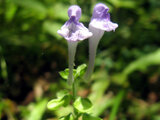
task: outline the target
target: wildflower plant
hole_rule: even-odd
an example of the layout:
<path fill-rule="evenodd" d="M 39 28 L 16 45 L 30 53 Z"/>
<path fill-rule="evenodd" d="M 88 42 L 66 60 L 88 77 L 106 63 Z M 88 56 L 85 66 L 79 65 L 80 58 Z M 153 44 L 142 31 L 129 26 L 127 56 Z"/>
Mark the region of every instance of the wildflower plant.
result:
<path fill-rule="evenodd" d="M 113 31 L 119 26 L 115 23 L 110 22 L 110 15 L 108 12 L 109 8 L 103 4 L 97 4 L 94 9 L 91 21 L 89 25 L 89 31 L 81 22 L 80 24 L 79 20 L 81 16 L 81 9 L 80 7 L 76 5 L 72 5 L 68 10 L 68 12 L 69 20 L 62 26 L 60 30 L 58 30 L 58 34 L 65 38 L 66 39 L 68 44 L 69 64 L 69 70 L 68 68 L 63 71 L 59 72 L 62 78 L 67 80 L 69 85 L 72 86 L 70 90 L 63 90 L 57 93 L 57 98 L 50 101 L 49 101 L 47 105 L 48 109 L 52 110 L 56 110 L 61 107 L 65 107 L 69 105 L 73 105 L 73 112 L 65 116 L 63 116 L 58 120 L 77 120 L 80 118 L 83 120 L 102 120 L 102 119 L 98 117 L 92 116 L 91 110 L 93 106 L 91 102 L 88 98 L 84 98 L 77 96 L 77 88 L 79 81 L 85 73 L 85 75 L 84 79 L 88 80 L 93 71 L 94 65 L 94 60 L 96 55 L 96 51 L 98 44 L 104 33 L 104 31 Z M 87 67 L 85 63 L 77 67 L 77 69 L 74 69 L 74 60 L 76 52 L 76 49 L 79 41 L 82 41 L 88 38 L 89 38 L 89 64 L 86 74 L 85 71 Z"/>

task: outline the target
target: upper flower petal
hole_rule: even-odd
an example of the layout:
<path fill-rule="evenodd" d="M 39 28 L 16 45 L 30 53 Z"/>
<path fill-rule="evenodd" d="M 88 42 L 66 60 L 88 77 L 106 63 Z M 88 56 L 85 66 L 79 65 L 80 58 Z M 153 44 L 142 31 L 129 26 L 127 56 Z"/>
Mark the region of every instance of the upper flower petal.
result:
<path fill-rule="evenodd" d="M 101 3 L 100 3 L 98 4 L 94 7 L 94 9 L 92 17 L 90 24 L 92 27 L 96 28 L 101 30 L 108 31 L 108 32 L 113 30 L 114 32 L 115 30 L 118 26 L 119 25 L 110 21 L 110 14 L 108 12 L 109 8 L 105 5 Z"/>
<path fill-rule="evenodd" d="M 68 11 L 68 15 L 70 19 L 72 16 L 75 16 L 75 20 L 78 21 L 80 19 L 81 15 L 81 8 L 80 7 L 76 5 L 71 5 L 73 6 L 69 7 Z"/>
<path fill-rule="evenodd" d="M 99 3 L 95 5 L 93 13 L 92 18 L 99 18 L 106 17 L 104 16 L 105 14 L 103 13 L 107 13 L 109 9 L 105 4 Z"/>

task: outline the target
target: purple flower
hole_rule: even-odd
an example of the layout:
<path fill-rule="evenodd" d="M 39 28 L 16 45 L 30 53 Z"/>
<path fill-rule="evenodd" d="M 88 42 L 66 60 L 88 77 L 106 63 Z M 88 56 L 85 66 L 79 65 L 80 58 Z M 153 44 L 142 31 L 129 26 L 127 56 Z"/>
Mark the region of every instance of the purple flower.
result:
<path fill-rule="evenodd" d="M 89 79 L 94 69 L 94 64 L 96 55 L 97 45 L 98 47 L 99 42 L 102 37 L 104 33 L 104 31 L 110 32 L 111 31 L 115 31 L 115 30 L 118 26 L 119 25 L 110 21 L 110 14 L 108 12 L 109 8 L 105 5 L 101 3 L 100 3 L 98 4 L 94 7 L 94 9 L 91 21 L 89 25 L 89 29 L 93 34 L 93 36 L 89 38 L 89 64 L 86 72 L 84 76 L 84 79 Z"/>
<path fill-rule="evenodd" d="M 101 3 L 97 4 L 94 8 L 94 9 L 92 17 L 90 24 L 90 26 L 91 26 L 98 29 L 109 32 L 109 31 L 113 31 L 111 30 L 115 31 L 115 30 L 118 26 L 119 25 L 110 21 L 110 14 L 108 12 L 109 8 L 105 5 Z"/>
<path fill-rule="evenodd" d="M 76 5 L 72 5 L 68 10 L 68 12 L 69 20 L 62 26 L 60 30 L 57 31 L 59 35 L 60 34 L 63 37 L 68 41 L 68 45 L 69 59 L 69 70 L 68 83 L 71 84 L 73 83 L 74 79 L 73 75 L 74 61 L 76 50 L 78 42 L 79 41 L 81 41 L 88 38 L 92 36 L 92 33 L 90 32 L 89 31 L 83 24 L 79 22 L 79 20 L 81 16 L 81 9 L 80 7 Z"/>
<path fill-rule="evenodd" d="M 83 24 L 79 22 L 79 20 L 81 16 L 81 8 L 79 6 L 75 5 L 71 6 L 68 10 L 68 15 L 70 19 L 61 27 L 61 30 L 58 30 L 58 34 L 59 34 L 67 40 L 70 41 L 81 41 L 88 38 L 92 36 L 92 33 L 90 32 L 89 31 Z"/>

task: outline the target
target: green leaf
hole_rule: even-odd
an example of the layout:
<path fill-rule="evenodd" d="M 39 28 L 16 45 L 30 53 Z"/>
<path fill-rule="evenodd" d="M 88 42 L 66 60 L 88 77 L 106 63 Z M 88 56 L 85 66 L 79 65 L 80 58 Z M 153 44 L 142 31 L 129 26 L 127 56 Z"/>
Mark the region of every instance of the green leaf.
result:
<path fill-rule="evenodd" d="M 59 73 L 62 78 L 64 79 L 68 79 L 69 71 L 68 67 L 67 69 L 63 70 L 65 71 L 60 71 Z"/>
<path fill-rule="evenodd" d="M 122 101 L 124 97 L 126 91 L 123 89 L 121 89 L 118 94 L 115 98 L 113 106 L 109 117 L 109 120 L 115 120 L 117 115 L 117 113 L 120 107 Z"/>
<path fill-rule="evenodd" d="M 84 73 L 87 66 L 86 64 L 81 64 L 83 65 L 79 65 L 76 70 L 75 78 L 81 77 Z"/>
<path fill-rule="evenodd" d="M 28 117 L 27 120 L 41 120 L 42 118 L 43 113 L 44 114 L 46 108 L 47 100 L 45 99 L 43 100 L 42 100 L 38 103 L 36 105 Z"/>
<path fill-rule="evenodd" d="M 55 115 L 59 118 L 63 116 L 65 116 L 73 112 L 73 107 L 70 105 L 69 105 L 65 107 L 62 107 L 59 109 L 55 111 L 54 112 Z M 63 111 L 63 112 L 62 113 L 62 111 Z"/>
<path fill-rule="evenodd" d="M 69 115 L 61 117 L 59 120 L 74 120 L 74 118 L 72 114 L 69 114 Z"/>
<path fill-rule="evenodd" d="M 7 22 L 10 22 L 13 18 L 16 13 L 18 7 L 12 3 L 8 3 L 6 7 L 7 7 L 5 14 L 5 18 Z"/>
<path fill-rule="evenodd" d="M 136 60 L 131 63 L 124 69 L 122 73 L 118 73 L 114 75 L 113 76 L 112 78 L 114 82 L 118 84 L 122 84 L 127 80 L 128 76 L 128 75 L 137 70 L 145 72 L 144 71 L 148 69 L 146 68 L 152 65 L 160 65 L 160 49 L 158 49 L 158 50 L 154 52 L 144 56 Z"/>
<path fill-rule="evenodd" d="M 101 118 L 93 116 L 87 114 L 83 114 L 82 116 L 82 120 L 103 120 Z"/>
<path fill-rule="evenodd" d="M 62 90 L 58 92 L 57 95 L 58 98 L 63 98 L 64 96 L 69 95 L 69 92 L 66 90 Z"/>
<path fill-rule="evenodd" d="M 47 108 L 51 110 L 55 110 L 62 106 L 66 107 L 70 102 L 71 98 L 71 95 L 69 93 L 65 94 L 67 92 L 64 91 L 62 91 L 57 94 L 58 98 L 56 99 L 54 99 L 48 102 L 47 107 Z"/>
<path fill-rule="evenodd" d="M 42 20 L 46 18 L 48 10 L 47 8 L 41 1 L 37 0 L 8 0 L 13 3 L 17 6 L 21 6 L 23 8 L 20 13 L 22 17 L 26 18 L 29 17 L 33 17 L 39 20 Z"/>
<path fill-rule="evenodd" d="M 63 97 L 64 102 L 63 106 L 66 107 L 68 104 L 69 106 L 69 104 L 71 100 L 71 95 L 67 95 Z"/>
<path fill-rule="evenodd" d="M 53 36 L 58 39 L 59 39 L 63 38 L 56 32 L 61 28 L 62 24 L 59 23 L 54 21 L 55 22 L 49 21 L 45 21 L 43 24 L 43 28 L 45 32 Z"/>
<path fill-rule="evenodd" d="M 108 73 L 107 75 L 106 71 L 101 70 L 95 73 L 94 74 L 92 78 L 94 79 L 92 80 L 96 80 L 95 81 L 92 86 L 91 89 L 92 93 L 89 95 L 89 99 L 93 102 L 97 102 L 98 101 L 102 98 L 105 93 L 106 89 L 109 87 L 110 83 Z"/>
<path fill-rule="evenodd" d="M 65 101 L 61 98 L 62 99 L 54 99 L 48 102 L 47 107 L 47 108 L 51 110 L 55 110 L 64 105 Z"/>
<path fill-rule="evenodd" d="M 63 71 L 59 72 L 59 73 L 62 78 L 67 80 L 68 78 L 69 73 L 69 69 L 68 68 Z M 75 77 L 76 72 L 75 68 L 74 70 L 73 68 L 73 74 Z"/>
<path fill-rule="evenodd" d="M 47 10 L 43 3 L 37 0 L 9 0 L 12 2 L 23 7 L 29 8 L 33 10 L 36 10 L 37 12 L 44 13 L 46 14 Z"/>
<path fill-rule="evenodd" d="M 90 114 L 91 112 L 93 116 L 98 116 L 102 114 L 103 114 L 104 111 L 109 107 L 113 105 L 114 101 L 112 97 L 112 94 L 110 93 L 106 95 L 105 92 L 109 87 L 111 83 L 110 82 L 109 77 L 106 71 L 105 70 L 102 70 L 98 71 L 94 74 L 92 78 L 94 81 L 94 82 L 91 88 L 92 93 L 87 97 L 93 102 L 91 103 L 95 103 L 97 104 L 93 104 L 93 106 L 90 112 Z"/>
<path fill-rule="evenodd" d="M 82 98 L 80 97 L 76 99 L 73 105 L 78 111 L 84 113 L 85 112 L 89 112 L 90 108 L 91 110 L 92 105 L 91 101 L 87 98 Z"/>

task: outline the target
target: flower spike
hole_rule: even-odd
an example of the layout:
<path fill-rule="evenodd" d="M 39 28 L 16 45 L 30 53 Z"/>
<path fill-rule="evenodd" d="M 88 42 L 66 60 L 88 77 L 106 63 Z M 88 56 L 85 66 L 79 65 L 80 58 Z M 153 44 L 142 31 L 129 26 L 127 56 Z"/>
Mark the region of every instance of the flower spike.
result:
<path fill-rule="evenodd" d="M 73 6 L 69 7 L 68 12 L 69 19 L 61 28 L 61 29 L 57 31 L 59 35 L 60 35 L 65 38 L 68 42 L 69 61 L 69 70 L 68 83 L 71 84 L 74 80 L 73 74 L 74 62 L 75 55 L 78 42 L 79 41 L 81 41 L 88 38 L 92 36 L 92 33 L 90 32 L 89 31 L 83 24 L 79 22 L 79 20 L 81 16 L 81 9 L 80 7 L 76 5 L 71 5 Z"/>
<path fill-rule="evenodd" d="M 104 31 L 110 32 L 111 31 L 115 31 L 115 30 L 118 26 L 119 25 L 110 21 L 110 14 L 108 13 L 109 9 L 105 4 L 100 3 L 96 5 L 95 5 L 93 13 L 90 24 L 89 25 L 89 29 L 93 34 L 93 36 L 89 38 L 89 64 L 86 72 L 84 76 L 84 79 L 89 79 L 94 69 L 94 65 L 96 54 L 97 47 L 99 43 L 99 42 L 102 37 L 104 33 Z"/>

